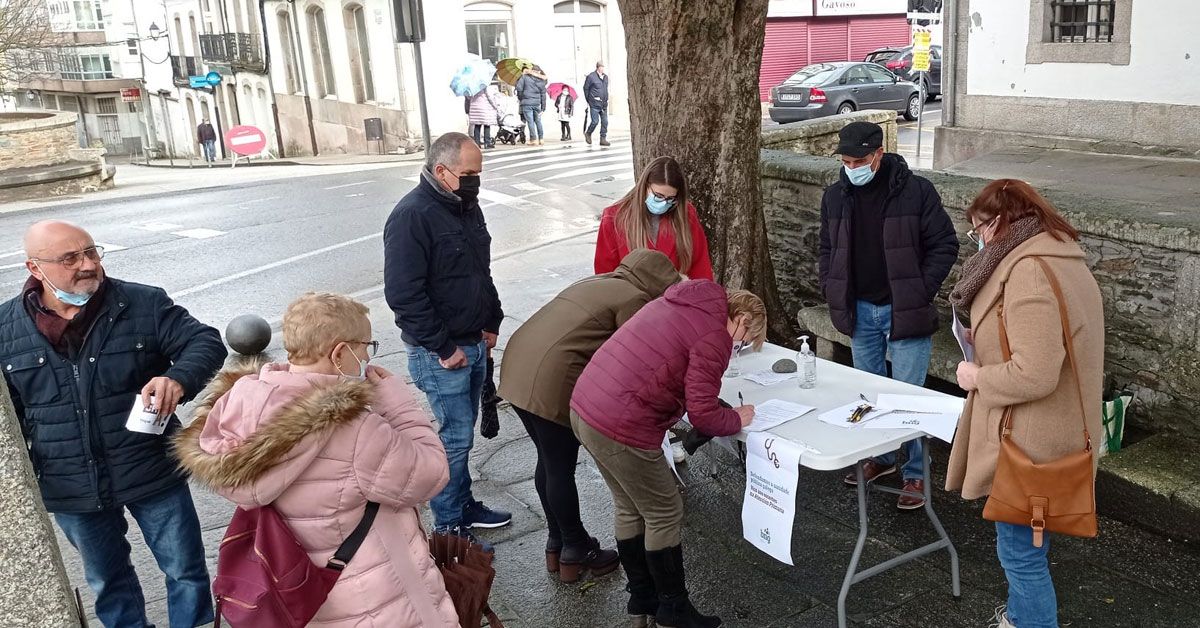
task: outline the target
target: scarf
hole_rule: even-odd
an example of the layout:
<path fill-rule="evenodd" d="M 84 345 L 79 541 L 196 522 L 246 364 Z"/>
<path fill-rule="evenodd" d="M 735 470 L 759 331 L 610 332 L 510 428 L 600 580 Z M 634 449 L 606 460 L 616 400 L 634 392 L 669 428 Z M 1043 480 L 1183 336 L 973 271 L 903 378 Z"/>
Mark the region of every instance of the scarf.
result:
<path fill-rule="evenodd" d="M 959 279 L 949 296 L 950 303 L 960 310 L 967 311 L 981 289 L 988 281 L 1004 259 L 1017 248 L 1027 241 L 1043 232 L 1040 222 L 1036 216 L 1028 216 L 1011 224 L 1009 232 L 1004 238 L 988 243 L 984 249 L 970 258 L 963 264 Z"/>

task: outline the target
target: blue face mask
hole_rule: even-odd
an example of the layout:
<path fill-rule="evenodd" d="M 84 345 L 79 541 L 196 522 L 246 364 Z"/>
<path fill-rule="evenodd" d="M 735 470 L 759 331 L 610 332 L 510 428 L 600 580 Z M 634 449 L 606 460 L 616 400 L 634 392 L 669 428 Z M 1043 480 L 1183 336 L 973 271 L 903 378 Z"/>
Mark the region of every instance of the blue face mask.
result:
<path fill-rule="evenodd" d="M 670 211 L 675 204 L 675 200 L 658 199 L 652 192 L 647 195 L 645 202 L 648 210 L 652 214 L 660 216 Z"/>
<path fill-rule="evenodd" d="M 873 164 L 869 163 L 857 168 L 851 168 L 844 165 L 845 172 L 851 183 L 856 186 L 863 186 L 872 181 L 876 173 L 872 169 Z"/>
<path fill-rule="evenodd" d="M 87 304 L 93 295 L 89 293 L 73 293 L 62 290 L 55 286 L 46 276 L 45 280 L 54 290 L 55 297 L 62 302 L 75 307 L 82 307 Z"/>

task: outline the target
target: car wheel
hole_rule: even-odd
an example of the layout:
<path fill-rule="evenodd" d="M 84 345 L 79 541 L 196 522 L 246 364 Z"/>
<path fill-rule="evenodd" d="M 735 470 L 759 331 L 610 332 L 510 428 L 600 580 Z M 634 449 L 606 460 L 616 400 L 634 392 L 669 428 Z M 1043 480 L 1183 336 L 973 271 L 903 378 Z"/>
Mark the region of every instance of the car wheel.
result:
<path fill-rule="evenodd" d="M 910 97 L 906 108 L 903 113 L 906 120 L 911 121 L 917 120 L 920 112 L 921 100 L 919 93 L 913 93 Z"/>
<path fill-rule="evenodd" d="M 851 102 L 847 102 L 840 105 L 837 110 L 837 115 L 846 114 L 856 111 L 855 106 Z"/>

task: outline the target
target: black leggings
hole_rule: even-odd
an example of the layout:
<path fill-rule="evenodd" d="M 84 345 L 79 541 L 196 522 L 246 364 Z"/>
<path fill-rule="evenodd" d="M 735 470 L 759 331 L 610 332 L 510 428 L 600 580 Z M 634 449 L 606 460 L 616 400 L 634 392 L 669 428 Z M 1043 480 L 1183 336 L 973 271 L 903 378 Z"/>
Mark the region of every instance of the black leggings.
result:
<path fill-rule="evenodd" d="M 569 121 L 560 121 L 561 131 L 561 137 L 564 139 L 571 139 L 571 131 Z"/>
<path fill-rule="evenodd" d="M 575 473 L 580 445 L 571 428 L 514 407 L 536 447 L 538 456 L 535 472 L 535 486 L 546 515 L 549 531 L 549 537 L 553 540 L 561 540 L 565 546 L 576 546 L 585 543 L 589 537 L 581 521 L 578 492 L 575 480 Z"/>

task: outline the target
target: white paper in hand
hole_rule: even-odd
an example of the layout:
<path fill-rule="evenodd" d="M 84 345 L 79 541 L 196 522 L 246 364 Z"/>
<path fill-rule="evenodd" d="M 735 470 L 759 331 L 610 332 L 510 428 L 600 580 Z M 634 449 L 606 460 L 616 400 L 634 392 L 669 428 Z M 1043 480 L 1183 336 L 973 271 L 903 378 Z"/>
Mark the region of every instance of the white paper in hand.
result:
<path fill-rule="evenodd" d="M 954 336 L 958 342 L 962 351 L 965 361 L 970 362 L 975 362 L 975 356 L 973 343 L 967 338 L 967 329 L 961 323 L 957 313 L 956 309 L 952 308 L 952 331 Z"/>
<path fill-rule="evenodd" d="M 136 398 L 126 422 L 126 429 L 140 433 L 158 435 L 163 434 L 170 416 L 161 417 L 155 412 L 147 412 L 140 393 Z"/>
<path fill-rule="evenodd" d="M 671 471 L 675 476 L 681 486 L 686 486 L 680 475 L 676 467 L 674 459 L 673 448 L 669 440 L 670 432 L 668 431 L 664 436 L 662 446 L 666 462 Z"/>

